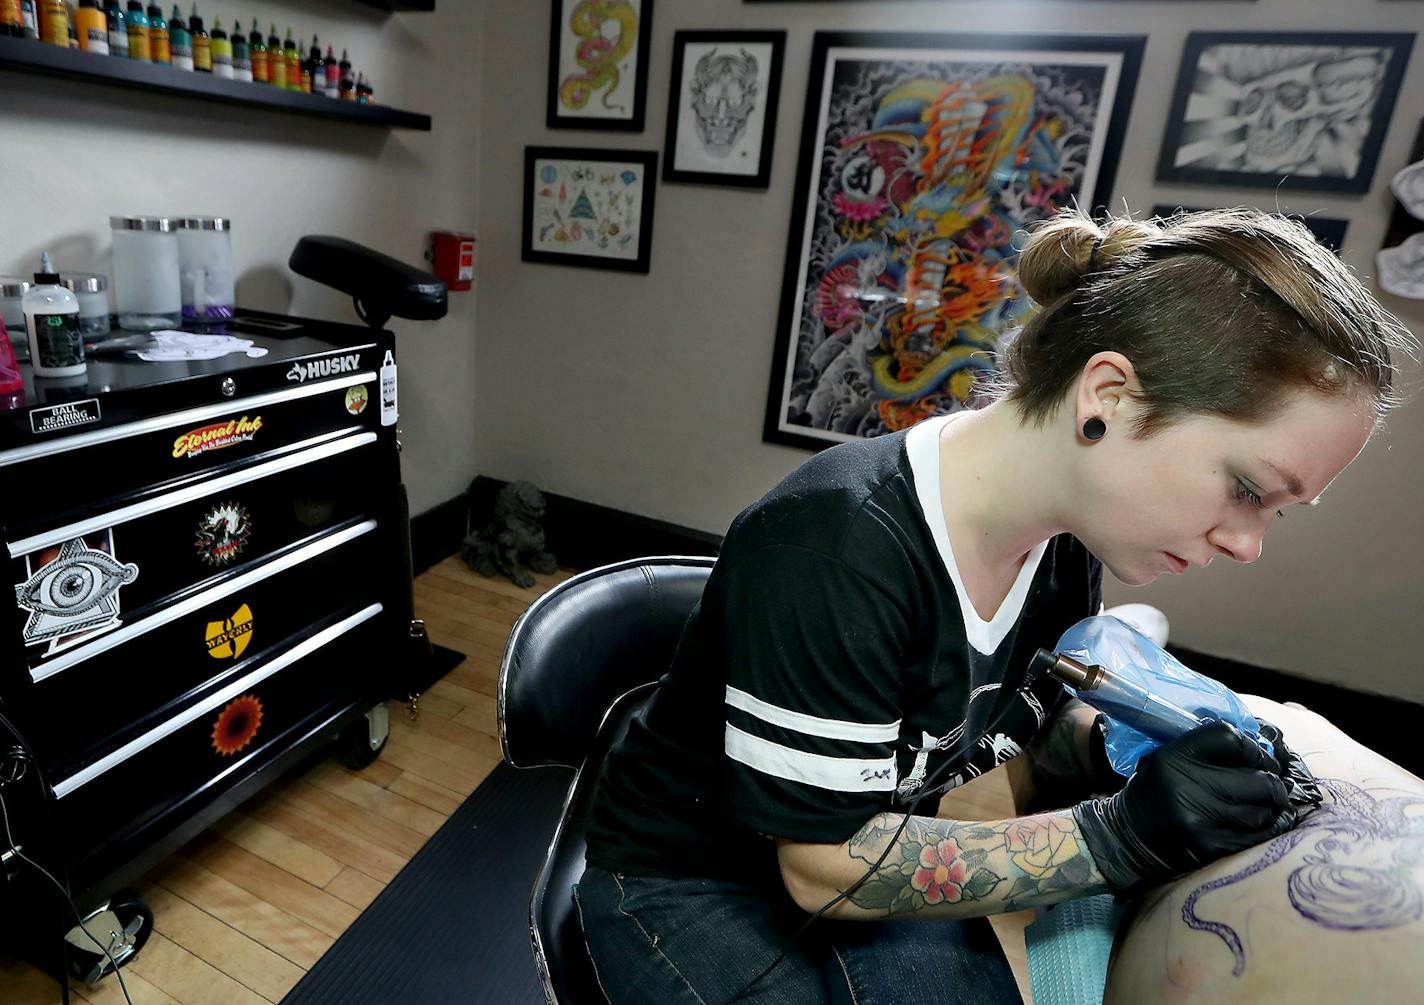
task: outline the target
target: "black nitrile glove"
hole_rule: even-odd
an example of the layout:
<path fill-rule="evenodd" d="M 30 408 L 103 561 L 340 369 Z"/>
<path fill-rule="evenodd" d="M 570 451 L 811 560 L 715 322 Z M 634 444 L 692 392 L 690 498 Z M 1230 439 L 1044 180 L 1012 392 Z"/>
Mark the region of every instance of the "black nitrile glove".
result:
<path fill-rule="evenodd" d="M 1315 777 L 1302 758 L 1287 746 L 1279 727 L 1263 719 L 1258 719 L 1261 735 L 1272 743 L 1276 759 L 1282 770 L 1282 779 L 1286 784 L 1290 803 L 1298 810 L 1321 805 L 1323 797 Z"/>
<path fill-rule="evenodd" d="M 1107 798 L 1087 800 L 1071 808 L 1093 858 L 1113 891 L 1128 895 L 1291 830 L 1296 820 L 1278 764 L 1251 739 L 1228 723 L 1216 722 L 1192 730 L 1143 757 L 1122 790 Z"/>
<path fill-rule="evenodd" d="M 1116 771 L 1112 766 L 1106 750 L 1106 737 L 1107 729 L 1105 716 L 1100 712 L 1093 721 L 1090 737 L 1090 759 L 1092 764 L 1091 791 L 1095 794 L 1111 795 L 1121 790 L 1127 782 L 1127 778 Z"/>

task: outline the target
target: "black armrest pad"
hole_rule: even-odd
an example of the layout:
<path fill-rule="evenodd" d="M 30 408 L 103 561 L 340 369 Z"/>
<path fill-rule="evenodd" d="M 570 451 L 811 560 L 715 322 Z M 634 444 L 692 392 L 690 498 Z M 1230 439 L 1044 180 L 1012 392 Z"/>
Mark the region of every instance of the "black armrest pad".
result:
<path fill-rule="evenodd" d="M 295 272 L 346 293 L 360 300 L 368 310 L 378 310 L 398 317 L 415 320 L 435 320 L 447 313 L 448 297 L 446 285 L 435 276 L 349 240 L 331 236 L 307 235 L 299 240 L 289 259 L 289 266 Z"/>

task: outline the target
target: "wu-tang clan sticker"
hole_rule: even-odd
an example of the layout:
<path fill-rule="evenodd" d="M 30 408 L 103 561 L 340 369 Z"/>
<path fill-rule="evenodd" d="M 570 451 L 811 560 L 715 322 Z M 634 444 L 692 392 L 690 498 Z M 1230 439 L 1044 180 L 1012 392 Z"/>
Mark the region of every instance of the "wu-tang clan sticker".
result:
<path fill-rule="evenodd" d="M 251 520 L 247 510 L 238 503 L 223 503 L 204 514 L 197 527 L 195 545 L 198 555 L 206 565 L 222 567 L 233 561 L 245 548 L 251 533 Z"/>
<path fill-rule="evenodd" d="M 208 654 L 217 659 L 238 659 L 249 645 L 253 628 L 253 616 L 248 605 L 242 604 L 231 617 L 223 621 L 209 622 L 206 627 L 205 636 Z"/>
<path fill-rule="evenodd" d="M 212 735 L 212 744 L 215 751 L 224 756 L 235 754 L 249 745 L 255 737 L 263 717 L 263 707 L 261 701 L 254 695 L 245 695 L 233 700 L 224 707 L 214 725 Z"/>
<path fill-rule="evenodd" d="M 119 562 L 114 556 L 112 531 L 104 531 L 29 554 L 25 557 L 27 580 L 15 586 L 17 606 L 30 613 L 21 631 L 26 645 L 48 643 L 47 654 L 77 643 L 81 637 L 119 627 L 119 594 L 121 587 L 134 581 L 140 572 L 136 564 Z"/>

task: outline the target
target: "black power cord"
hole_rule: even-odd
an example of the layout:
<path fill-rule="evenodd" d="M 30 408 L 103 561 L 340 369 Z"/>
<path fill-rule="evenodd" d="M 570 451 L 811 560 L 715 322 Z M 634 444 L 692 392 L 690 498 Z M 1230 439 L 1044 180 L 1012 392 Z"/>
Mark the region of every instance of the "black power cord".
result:
<path fill-rule="evenodd" d="M 66 884 L 62 883 L 43 867 L 21 851 L 12 834 L 8 812 L 2 790 L 8 785 L 17 783 L 25 776 L 30 765 L 35 767 L 36 777 L 43 792 L 47 788 L 40 769 L 22 734 L 1 714 L 0 723 L 20 742 L 6 750 L 0 763 L 0 819 L 3 823 L 5 839 L 12 854 L 36 870 L 58 889 L 72 912 L 81 931 L 102 950 L 119 982 L 126 1004 L 133 1005 L 119 966 L 107 945 L 101 942 L 88 930 Z M 59 977 L 64 1005 L 69 1005 L 68 975 L 62 972 Z"/>

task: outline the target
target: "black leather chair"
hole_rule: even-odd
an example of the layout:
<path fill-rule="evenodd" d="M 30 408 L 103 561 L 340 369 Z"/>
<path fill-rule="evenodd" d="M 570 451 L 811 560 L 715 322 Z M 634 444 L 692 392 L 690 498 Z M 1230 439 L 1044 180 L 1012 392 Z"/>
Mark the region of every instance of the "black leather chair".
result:
<path fill-rule="evenodd" d="M 637 559 L 602 567 L 568 579 L 537 599 L 513 625 L 503 656 L 498 689 L 498 717 L 503 758 L 515 768 L 560 765 L 578 768 L 543 865 L 533 887 L 530 906 L 530 937 L 536 966 L 549 1005 L 603 1003 L 570 894 L 584 867 L 586 823 L 591 794 L 607 751 L 625 733 L 630 718 L 648 699 L 668 666 L 688 616 L 698 602 L 715 559 L 707 557 L 662 556 Z"/>

